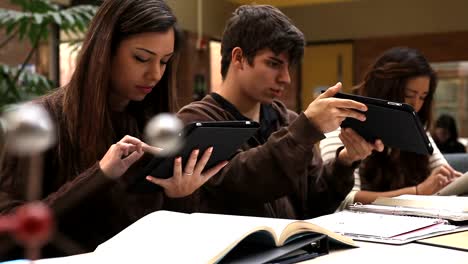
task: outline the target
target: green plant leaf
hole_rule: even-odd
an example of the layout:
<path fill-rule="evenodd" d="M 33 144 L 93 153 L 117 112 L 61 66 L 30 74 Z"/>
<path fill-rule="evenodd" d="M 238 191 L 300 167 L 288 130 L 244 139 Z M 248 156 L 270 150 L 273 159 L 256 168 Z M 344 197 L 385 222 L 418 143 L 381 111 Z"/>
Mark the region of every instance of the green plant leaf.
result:
<path fill-rule="evenodd" d="M 61 14 L 65 19 L 70 27 L 74 26 L 75 20 L 71 14 L 65 10 L 61 12 Z"/>
<path fill-rule="evenodd" d="M 10 11 L 2 8 L 0 10 L 0 27 L 3 27 L 10 19 Z"/>
<path fill-rule="evenodd" d="M 19 30 L 19 38 L 21 41 L 24 37 L 27 31 L 27 26 L 28 28 L 29 23 L 27 19 L 28 18 L 24 18 L 20 21 Z"/>
<path fill-rule="evenodd" d="M 33 14 L 34 20 L 36 25 L 37 24 L 39 25 L 42 24 L 44 20 L 44 16 L 40 14 Z"/>
<path fill-rule="evenodd" d="M 31 43 L 35 43 L 39 36 L 39 32 L 40 28 L 36 25 L 37 26 L 32 26 L 30 27 L 28 32 L 27 32 L 29 40 Z"/>
<path fill-rule="evenodd" d="M 5 10 L 7 9 L 0 8 L 0 24 L 3 28 L 8 21 L 9 21 L 10 17 L 10 10 Z"/>
<path fill-rule="evenodd" d="M 0 29 L 5 29 L 7 35 L 19 33 L 20 39 L 29 41 L 32 47 L 41 38 L 46 38 L 50 32 L 46 28 L 51 24 L 55 24 L 68 35 L 71 32 L 85 32 L 89 23 L 96 12 L 97 7 L 89 5 L 77 6 L 65 9 L 61 9 L 58 5 L 52 4 L 47 0 L 11 0 L 9 1 L 19 6 L 22 11 L 8 10 L 0 8 Z M 55 84 L 44 76 L 36 73 L 32 73 L 26 70 L 21 72 L 18 77 L 17 81 L 13 81 L 17 75 L 19 70 L 17 66 L 11 67 L 0 63 L 0 111 L 8 104 L 16 103 L 22 100 L 26 100 L 38 95 L 40 95 L 54 88 Z M 79 50 L 80 44 L 74 46 Z"/>
<path fill-rule="evenodd" d="M 79 14 L 75 14 L 74 17 L 76 18 L 75 20 L 75 24 L 78 29 L 79 32 L 85 32 L 86 30 L 86 24 L 87 24 L 82 18 Z"/>
<path fill-rule="evenodd" d="M 91 21 L 96 12 L 96 7 L 92 6 L 88 6 L 84 5 L 86 6 L 82 6 L 82 10 L 83 10 L 80 14 L 85 18 L 87 22 Z"/>
<path fill-rule="evenodd" d="M 11 20 L 7 22 L 6 27 L 6 31 L 7 35 L 8 35 L 12 33 L 14 28 L 18 26 L 17 25 L 13 20 Z"/>
<path fill-rule="evenodd" d="M 58 15 L 60 14 L 56 12 L 52 12 L 51 15 L 53 19 L 53 20 L 56 24 L 60 26 L 62 23 L 62 19 L 60 15 Z"/>

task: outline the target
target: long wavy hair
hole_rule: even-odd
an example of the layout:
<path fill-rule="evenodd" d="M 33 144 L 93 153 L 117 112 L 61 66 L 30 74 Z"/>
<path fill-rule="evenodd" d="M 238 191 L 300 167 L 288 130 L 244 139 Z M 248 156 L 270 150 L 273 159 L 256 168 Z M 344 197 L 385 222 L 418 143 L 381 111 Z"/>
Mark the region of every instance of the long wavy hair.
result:
<path fill-rule="evenodd" d="M 141 130 L 150 116 L 158 113 L 175 110 L 175 69 L 181 36 L 176 19 L 168 5 L 162 0 L 147 0 L 143 1 L 135 0 L 105 0 L 100 7 L 92 21 L 83 43 L 79 56 L 76 68 L 69 83 L 57 91 L 63 94 L 63 112 L 67 135 L 70 139 L 73 149 L 79 153 L 79 163 L 81 168 L 85 168 L 102 157 L 108 148 L 115 140 L 115 133 L 113 129 L 110 115 L 109 94 L 111 89 L 111 61 L 120 42 L 132 35 L 148 32 L 166 32 L 174 29 L 175 37 L 174 55 L 168 64 L 164 74 L 151 93 L 146 96 L 144 100 L 130 103 L 127 109 L 137 120 L 138 125 Z"/>
<path fill-rule="evenodd" d="M 437 78 L 435 73 L 425 57 L 417 50 L 404 47 L 397 47 L 386 51 L 371 65 L 365 76 L 364 81 L 355 87 L 356 92 L 361 95 L 393 101 L 400 102 L 404 102 L 405 91 L 408 80 L 418 77 L 425 76 L 430 79 L 429 90 L 422 106 L 418 113 L 419 118 L 426 129 L 429 129 L 432 116 L 432 108 L 433 98 L 437 83 Z M 384 151 L 380 153 L 375 152 L 364 160 L 360 168 L 361 181 L 363 190 L 380 191 L 386 191 L 415 185 L 423 181 L 430 174 L 429 165 L 429 156 L 392 149 L 386 147 Z"/>

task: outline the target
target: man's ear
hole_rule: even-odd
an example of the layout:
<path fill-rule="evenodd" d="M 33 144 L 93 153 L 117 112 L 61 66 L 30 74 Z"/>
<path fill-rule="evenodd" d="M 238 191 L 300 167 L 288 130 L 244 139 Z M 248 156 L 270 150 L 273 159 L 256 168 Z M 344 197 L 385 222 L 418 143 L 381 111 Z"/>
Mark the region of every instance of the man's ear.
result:
<path fill-rule="evenodd" d="M 233 67 L 235 67 L 239 69 L 243 69 L 243 66 L 244 58 L 242 49 L 240 47 L 236 47 L 232 50 L 231 55 L 231 63 Z"/>

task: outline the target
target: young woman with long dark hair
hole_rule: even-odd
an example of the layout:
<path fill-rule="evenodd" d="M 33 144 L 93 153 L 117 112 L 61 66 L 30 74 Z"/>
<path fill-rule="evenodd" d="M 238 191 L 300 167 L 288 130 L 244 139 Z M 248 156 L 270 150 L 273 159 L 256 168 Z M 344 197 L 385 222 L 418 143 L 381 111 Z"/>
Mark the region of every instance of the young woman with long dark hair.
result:
<path fill-rule="evenodd" d="M 198 150 L 194 150 L 185 167 L 181 166 L 181 158 L 175 158 L 174 176 L 168 179 L 158 179 L 153 175 L 146 177 L 149 181 L 162 187 L 159 191 L 148 193 L 129 192 L 127 184 L 145 164 L 144 152 L 152 148 L 140 140 L 145 124 L 156 114 L 175 110 L 174 70 L 180 43 L 180 36 L 175 16 L 163 0 L 106 0 L 101 5 L 91 24 L 83 43 L 76 69 L 69 84 L 35 101 L 47 109 L 57 128 L 57 144 L 45 153 L 41 200 L 49 206 L 55 214 L 59 231 L 87 251 L 91 250 L 146 214 L 158 210 L 190 211 L 190 195 L 227 163 L 222 163 L 202 174 L 203 169 L 211 154 L 210 150 L 206 151 L 197 162 Z M 2 214 L 9 213 L 26 202 L 25 190 L 28 159 L 7 155 L 1 164 L 0 179 L 0 210 Z"/>
<path fill-rule="evenodd" d="M 430 156 L 407 152 L 387 147 L 381 152 L 374 152 L 361 162 L 360 166 L 355 171 L 355 185 L 353 191 L 348 195 L 344 205 L 357 202 L 364 203 L 372 203 L 378 196 L 391 197 L 406 194 L 433 194 L 448 184 L 456 177 L 461 175 L 449 166 L 431 138 L 430 139 L 434 148 L 434 153 Z M 426 130 L 430 127 L 433 97 L 436 87 L 437 79 L 435 73 L 424 56 L 418 50 L 402 47 L 398 47 L 386 51 L 378 58 L 365 75 L 363 82 L 356 86 L 357 94 L 365 96 L 406 103 L 412 106 L 417 113 Z M 323 159 L 327 161 L 342 143 L 338 137 L 340 131 L 336 130 L 320 143 Z"/>

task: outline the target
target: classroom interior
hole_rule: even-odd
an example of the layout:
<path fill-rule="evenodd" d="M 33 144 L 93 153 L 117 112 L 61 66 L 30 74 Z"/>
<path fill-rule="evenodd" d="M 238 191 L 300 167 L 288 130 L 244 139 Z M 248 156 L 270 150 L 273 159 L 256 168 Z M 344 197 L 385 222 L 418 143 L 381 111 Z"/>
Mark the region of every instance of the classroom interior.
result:
<path fill-rule="evenodd" d="M 222 81 L 220 71 L 220 42 L 225 22 L 233 11 L 240 5 L 253 3 L 274 5 L 284 12 L 305 35 L 307 43 L 303 59 L 297 64 L 290 67 L 291 83 L 279 99 L 290 109 L 301 112 L 322 90 L 342 81 L 344 92 L 351 92 L 353 87 L 360 83 L 367 68 L 382 52 L 392 47 L 403 46 L 418 49 L 427 57 L 439 77 L 433 107 L 433 123 L 442 114 L 449 114 L 455 118 L 458 129 L 459 142 L 463 144 L 468 153 L 468 19 L 466 15 L 468 8 L 468 0 L 260 0 L 165 0 L 174 11 L 183 32 L 184 39 L 177 70 L 177 105 L 181 107 L 201 98 L 208 93 L 216 91 Z M 83 35 L 63 31 L 58 27 L 52 27 L 47 41 L 41 41 L 35 48 L 25 39 L 13 38 L 9 40 L 5 31 L 0 31 L 0 63 L 19 68 L 26 58 L 31 56 L 26 70 L 44 75 L 57 87 L 65 85 L 70 79 Z M 63 8 L 79 5 L 99 5 L 100 0 L 50 0 Z M 456 157 L 454 168 L 464 172 L 468 171 L 468 154 Z M 19 8 L 10 0 L 0 0 L 0 8 L 16 10 Z M 347 260 L 348 256 L 343 255 L 341 259 L 324 259 L 334 263 Z M 371 254 L 372 248 L 361 254 Z M 419 252 L 418 248 L 407 251 Z M 32 47 L 36 51 L 30 54 Z M 425 254 L 429 251 L 420 252 Z"/>
<path fill-rule="evenodd" d="M 299 112 L 307 106 L 321 90 L 341 81 L 345 91 L 350 91 L 354 85 L 360 82 L 366 69 L 375 58 L 386 49 L 397 46 L 405 46 L 418 49 L 428 58 L 438 75 L 439 81 L 435 97 L 434 112 L 434 119 L 442 113 L 451 114 L 458 124 L 459 141 L 467 147 L 468 141 L 468 53 L 466 46 L 468 39 L 468 22 L 463 11 L 468 9 L 468 2 L 463 0 L 415 0 L 411 1 L 397 0 L 392 1 L 346 0 L 269 0 L 259 1 L 237 0 L 167 0 L 177 17 L 185 38 L 178 67 L 177 80 L 177 100 L 180 107 L 200 98 L 211 91 L 215 91 L 221 81 L 220 70 L 220 41 L 225 21 L 238 5 L 247 3 L 270 4 L 276 6 L 292 19 L 295 24 L 304 32 L 307 43 L 303 60 L 291 68 L 292 83 L 280 99 L 290 108 Z M 47 41 L 42 41 L 29 63 L 30 69 L 46 76 L 57 86 L 63 85 L 69 80 L 79 48 L 75 45 L 82 39 L 82 34 L 69 34 L 55 28 Z M 13 39 L 0 49 L 0 62 L 9 65 L 20 65 L 27 55 L 32 45 L 26 41 Z M 54 2 L 65 8 L 70 6 L 86 4 L 98 5 L 100 1 L 86 0 L 55 0 Z M 8 0 L 0 0 L 0 8 L 18 8 Z M 0 32 L 0 39 L 5 36 L 5 32 Z"/>

